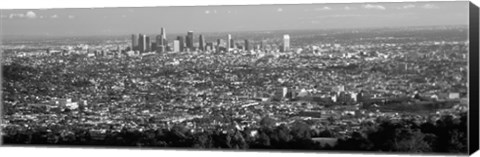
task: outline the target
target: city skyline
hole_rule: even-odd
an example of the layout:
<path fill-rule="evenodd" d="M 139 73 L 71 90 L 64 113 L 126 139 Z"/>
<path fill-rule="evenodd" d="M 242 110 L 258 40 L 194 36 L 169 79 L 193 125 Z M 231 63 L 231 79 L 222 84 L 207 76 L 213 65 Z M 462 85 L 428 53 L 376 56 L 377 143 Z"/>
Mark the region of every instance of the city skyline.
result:
<path fill-rule="evenodd" d="M 180 38 L 183 36 L 177 36 L 177 39 L 172 40 L 170 44 L 167 38 L 167 34 L 164 27 L 161 27 L 161 33 L 148 35 L 139 33 L 137 38 L 136 34 L 131 34 L 130 47 L 126 50 L 133 51 L 137 51 L 141 53 L 152 52 L 162 53 L 163 52 L 181 52 L 185 50 L 192 51 L 198 51 L 213 50 L 217 52 L 223 51 L 228 52 L 241 49 L 246 51 L 250 50 L 248 41 L 251 39 L 246 38 L 238 39 L 232 38 L 232 34 L 226 34 L 226 45 L 222 45 L 221 42 L 222 38 L 217 38 L 217 44 L 215 45 L 211 42 L 206 41 L 203 34 L 199 34 L 197 39 L 194 36 L 194 31 L 188 30 L 185 38 L 187 43 L 183 44 L 183 39 Z M 283 34 L 283 40 L 281 44 L 276 49 L 282 52 L 290 51 L 290 34 Z M 149 41 L 151 35 L 157 39 L 154 41 Z M 244 40 L 243 44 L 238 42 Z M 266 47 L 261 46 L 263 50 Z M 258 51 L 261 48 L 257 48 Z"/>
<path fill-rule="evenodd" d="M 1 17 L 4 36 L 78 36 L 101 35 L 116 35 L 129 34 L 133 31 L 149 34 L 159 32 L 161 27 L 167 28 L 171 34 L 184 32 L 186 30 L 195 30 L 195 32 L 220 32 L 243 31 L 282 30 L 326 29 L 335 28 L 359 28 L 445 25 L 467 25 L 467 12 L 468 2 L 407 2 L 403 3 L 362 3 L 340 4 L 311 4 L 277 5 L 227 6 L 166 7 L 130 8 L 108 8 L 74 9 L 13 10 L 2 10 Z"/>

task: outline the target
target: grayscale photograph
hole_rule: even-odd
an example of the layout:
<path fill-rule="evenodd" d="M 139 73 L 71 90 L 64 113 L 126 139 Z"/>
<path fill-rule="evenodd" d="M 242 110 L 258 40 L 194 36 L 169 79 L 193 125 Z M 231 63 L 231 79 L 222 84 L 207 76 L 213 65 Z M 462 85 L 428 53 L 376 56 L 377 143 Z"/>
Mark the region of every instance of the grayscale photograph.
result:
<path fill-rule="evenodd" d="M 468 154 L 469 70 L 469 1 L 431 2 L 336 3 L 247 5 L 171 6 L 145 7 L 18 9 L 1 9 L 1 105 L 1 145 L 20 146 L 110 148 L 128 149 L 135 148 L 188 150 L 206 150 L 332 152 L 401 153 L 416 154 Z"/>

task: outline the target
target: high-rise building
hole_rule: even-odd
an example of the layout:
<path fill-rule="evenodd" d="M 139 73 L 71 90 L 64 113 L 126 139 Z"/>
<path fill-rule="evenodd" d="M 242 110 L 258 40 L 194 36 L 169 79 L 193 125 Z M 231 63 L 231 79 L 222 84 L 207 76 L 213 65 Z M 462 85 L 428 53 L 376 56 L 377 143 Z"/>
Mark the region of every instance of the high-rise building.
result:
<path fill-rule="evenodd" d="M 266 49 L 266 41 L 264 40 L 263 39 L 260 43 L 260 50 L 263 51 Z"/>
<path fill-rule="evenodd" d="M 233 41 L 232 40 L 233 46 L 232 48 L 235 49 L 239 49 L 243 48 L 241 44 L 237 42 Z"/>
<path fill-rule="evenodd" d="M 285 52 L 289 51 L 290 47 L 290 36 L 287 34 L 286 33 L 283 37 L 283 47 L 282 51 Z"/>
<path fill-rule="evenodd" d="M 146 51 L 147 47 L 146 35 L 140 34 L 139 33 L 138 44 L 138 50 L 142 53 Z"/>
<path fill-rule="evenodd" d="M 173 52 L 180 52 L 181 51 L 180 48 L 180 40 L 174 40 L 173 43 Z"/>
<path fill-rule="evenodd" d="M 245 40 L 244 41 L 244 49 L 247 51 L 251 50 L 250 49 L 249 41 L 247 39 Z"/>
<path fill-rule="evenodd" d="M 184 38 L 182 36 L 178 36 L 177 39 L 179 42 L 179 52 L 183 52 L 184 50 L 184 44 L 185 46 L 184 42 Z"/>
<path fill-rule="evenodd" d="M 131 45 L 132 43 L 131 47 L 132 48 L 130 49 L 134 51 L 137 50 L 138 44 L 138 38 L 136 34 L 132 34 L 131 38 L 132 42 Z"/>
<path fill-rule="evenodd" d="M 201 51 L 205 51 L 205 40 L 203 35 L 199 35 L 199 48 Z"/>
<path fill-rule="evenodd" d="M 164 52 L 164 47 L 162 43 L 163 43 L 162 38 L 162 36 L 161 35 L 157 35 L 155 39 L 156 39 L 155 43 L 156 47 L 156 52 Z"/>
<path fill-rule="evenodd" d="M 158 50 L 158 48 L 156 42 L 150 42 L 151 47 L 150 45 L 150 51 L 153 52 Z"/>
<path fill-rule="evenodd" d="M 226 46 L 226 42 L 222 39 L 217 39 L 217 43 L 216 52 L 227 51 L 226 48 L 227 48 Z"/>
<path fill-rule="evenodd" d="M 162 39 L 160 44 L 164 46 L 165 48 L 167 45 L 166 31 L 165 30 L 162 26 L 161 30 L 161 34 L 160 34 Z"/>
<path fill-rule="evenodd" d="M 151 50 L 151 44 L 150 37 L 148 36 L 146 36 L 146 47 L 145 51 L 148 52 L 152 51 Z"/>
<path fill-rule="evenodd" d="M 189 31 L 187 32 L 186 41 L 186 47 L 191 50 L 195 49 L 194 48 L 193 43 L 193 31 Z"/>
<path fill-rule="evenodd" d="M 228 52 L 232 46 L 232 38 L 231 34 L 228 34 L 227 37 L 227 45 L 226 48 Z"/>
<path fill-rule="evenodd" d="M 167 44 L 166 33 L 164 28 L 162 26 L 160 35 L 157 35 L 156 38 L 157 52 L 165 52 L 166 50 Z"/>

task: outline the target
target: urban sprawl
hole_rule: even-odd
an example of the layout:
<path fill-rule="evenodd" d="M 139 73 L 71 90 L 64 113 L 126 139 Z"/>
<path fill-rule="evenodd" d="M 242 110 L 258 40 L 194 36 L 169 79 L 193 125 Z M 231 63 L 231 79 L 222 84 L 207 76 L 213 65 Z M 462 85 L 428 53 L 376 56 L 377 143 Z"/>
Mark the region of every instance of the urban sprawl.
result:
<path fill-rule="evenodd" d="M 158 35 L 135 34 L 117 39 L 102 40 L 94 43 L 78 39 L 60 40 L 46 40 L 34 42 L 16 41 L 4 42 L 2 55 L 3 77 L 2 85 L 3 117 L 2 129 L 5 143 L 24 144 L 35 139 L 35 132 L 41 132 L 46 142 L 38 144 L 70 144 L 60 142 L 79 138 L 79 134 L 88 135 L 90 141 L 113 141 L 109 137 L 127 132 L 146 133 L 144 140 L 162 136 L 155 130 L 161 130 L 169 137 L 176 136 L 176 141 L 159 138 L 153 144 L 139 140 L 132 142 L 137 146 L 164 146 L 182 147 L 178 139 L 188 139 L 193 141 L 189 147 L 212 148 L 273 148 L 296 149 L 298 145 L 280 146 L 282 141 L 293 141 L 298 138 L 320 146 L 325 149 L 346 146 L 346 142 L 362 139 L 372 142 L 372 146 L 356 144 L 357 150 L 408 151 L 464 151 L 463 147 L 447 148 L 436 146 L 434 141 L 442 141 L 443 134 L 425 128 L 428 123 L 434 128 L 441 128 L 446 116 L 456 123 L 468 111 L 467 78 L 468 41 L 464 27 L 446 27 L 424 28 L 398 28 L 346 30 L 296 32 L 262 32 L 253 37 L 232 34 L 196 35 L 193 31 L 167 39 L 167 33 L 163 27 Z M 423 139 L 422 142 L 411 142 L 406 146 L 396 143 L 391 149 L 377 145 L 382 139 L 368 133 L 365 128 L 386 128 L 385 120 L 392 124 L 417 124 L 422 137 L 415 131 L 409 132 L 412 138 L 401 138 L 407 140 Z M 448 136 L 459 140 L 466 139 L 466 133 L 457 128 L 457 133 Z M 225 145 L 213 142 L 210 146 L 199 136 L 214 141 L 227 141 Z M 280 135 L 281 129 L 290 130 L 290 135 Z M 308 135 L 298 134 L 300 126 Z M 166 134 L 173 129 L 180 130 L 171 134 Z M 419 145 L 426 142 L 430 147 Z M 436 137 L 429 141 L 430 134 Z M 271 128 L 269 133 L 264 128 Z M 396 135 L 404 134 L 392 132 Z"/>

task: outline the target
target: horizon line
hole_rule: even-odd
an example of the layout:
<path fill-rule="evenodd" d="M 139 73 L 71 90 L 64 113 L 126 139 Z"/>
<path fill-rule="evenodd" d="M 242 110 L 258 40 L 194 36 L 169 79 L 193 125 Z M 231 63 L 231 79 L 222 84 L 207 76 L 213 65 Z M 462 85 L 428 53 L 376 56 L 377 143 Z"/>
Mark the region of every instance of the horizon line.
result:
<path fill-rule="evenodd" d="M 319 30 L 317 31 L 340 30 L 353 30 L 357 29 L 359 30 L 380 29 L 384 29 L 407 28 L 424 28 L 447 27 L 463 27 L 467 28 L 470 26 L 467 24 L 450 24 L 446 25 L 421 25 L 399 26 L 373 26 L 353 28 L 354 27 L 342 27 L 334 28 L 330 27 L 326 28 L 321 28 L 293 29 L 295 28 L 289 29 L 283 29 L 261 30 L 250 30 L 216 31 L 198 31 L 198 35 L 202 34 L 229 33 L 233 33 L 256 32 L 270 32 L 293 31 L 312 31 Z M 6 38 L 40 38 L 44 37 L 49 38 L 58 38 L 81 37 L 111 37 L 128 36 L 134 34 L 143 34 L 148 36 L 160 34 L 160 30 L 159 32 L 135 32 L 129 33 L 107 34 L 99 35 L 91 34 L 83 35 L 79 34 L 75 35 L 39 35 L 41 34 L 36 35 L 32 35 L 10 34 L 5 34 L 1 35 L 3 40 L 14 40 Z M 185 34 L 189 31 L 197 32 L 190 29 L 183 32 L 177 32 L 167 33 L 167 34 L 173 35 L 171 34 L 177 35 L 185 33 Z M 165 27 L 159 27 L 164 28 L 168 32 L 168 29 Z"/>

